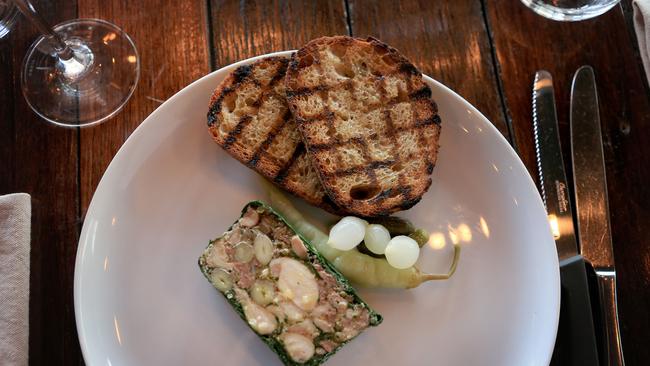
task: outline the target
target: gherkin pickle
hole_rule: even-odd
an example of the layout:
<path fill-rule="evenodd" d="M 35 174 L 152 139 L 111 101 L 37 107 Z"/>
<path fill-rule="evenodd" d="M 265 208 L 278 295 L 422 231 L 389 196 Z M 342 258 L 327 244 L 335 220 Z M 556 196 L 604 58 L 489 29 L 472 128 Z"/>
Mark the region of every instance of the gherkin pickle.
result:
<path fill-rule="evenodd" d="M 413 239 L 417 242 L 419 247 L 421 248 L 427 243 L 429 238 L 429 234 L 426 230 L 419 228 L 407 236 Z"/>
<path fill-rule="evenodd" d="M 416 229 L 412 222 L 407 219 L 402 218 L 394 216 L 386 216 L 384 217 L 379 217 L 369 218 L 368 222 L 372 224 L 378 224 L 384 226 L 391 233 L 391 237 L 399 235 L 409 235 L 415 231 Z"/>

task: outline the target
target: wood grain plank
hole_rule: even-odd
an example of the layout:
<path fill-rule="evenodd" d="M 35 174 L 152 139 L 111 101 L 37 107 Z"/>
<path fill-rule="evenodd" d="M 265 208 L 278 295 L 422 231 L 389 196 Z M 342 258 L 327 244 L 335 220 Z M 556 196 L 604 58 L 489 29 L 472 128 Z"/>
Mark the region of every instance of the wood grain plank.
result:
<path fill-rule="evenodd" d="M 485 25 L 481 3 L 473 0 L 445 1 L 436 1 L 414 0 L 395 2 L 389 2 L 378 0 L 350 0 L 350 14 L 352 34 L 358 37 L 373 36 L 389 44 L 403 52 L 422 72 L 440 81 L 460 94 L 481 111 L 500 131 L 505 137 L 509 138 L 508 128 L 499 93 L 487 30 Z"/>
<path fill-rule="evenodd" d="M 148 115 L 168 98 L 187 85 L 205 74 L 209 71 L 209 54 L 207 46 L 206 3 L 200 0 L 188 1 L 160 0 L 138 1 L 134 0 L 122 1 L 79 0 L 79 16 L 105 19 L 114 23 L 126 31 L 133 39 L 139 52 L 141 67 L 140 81 L 134 94 L 122 112 L 112 119 L 97 127 L 89 129 L 82 129 L 80 138 L 81 204 L 83 217 L 99 181 L 108 165 L 117 151 L 132 132 Z"/>
<path fill-rule="evenodd" d="M 344 1 L 329 1 L 325 0 L 309 1 L 285 1 L 281 0 L 265 1 L 255 1 L 243 0 L 238 2 L 218 0 L 210 0 L 211 15 L 212 43 L 214 51 L 213 70 L 239 60 L 266 53 L 299 48 L 311 39 L 326 35 L 334 35 L 347 34 Z"/>
<path fill-rule="evenodd" d="M 647 249 L 650 233 L 646 228 L 650 218 L 650 186 L 644 183 L 650 181 L 650 165 L 646 164 L 650 156 L 650 101 L 642 70 L 634 51 L 634 40 L 630 38 L 621 8 L 617 7 L 598 18 L 576 23 L 553 22 L 538 16 L 517 1 L 486 0 L 487 8 L 503 82 L 505 96 L 511 113 L 514 133 L 521 156 L 532 175 L 536 177 L 531 116 L 531 91 L 534 72 L 539 69 L 547 69 L 554 77 L 558 113 L 566 167 L 571 171 L 568 123 L 570 89 L 573 72 L 581 65 L 590 64 L 595 70 L 598 87 L 607 172 L 612 230 L 619 285 L 619 311 L 622 330 L 622 340 L 628 365 L 643 364 L 650 358 L 650 348 L 640 346 L 639 340 L 650 338 L 650 314 L 640 309 L 650 309 L 650 253 Z"/>
<path fill-rule="evenodd" d="M 31 264 L 30 289 L 30 324 L 29 359 L 31 364 L 77 364 L 81 358 L 75 326 L 72 288 L 77 239 L 79 230 L 77 169 L 78 165 L 77 147 L 78 131 L 49 125 L 34 114 L 23 99 L 20 87 L 20 71 L 25 52 L 39 34 L 24 18 L 19 18 L 7 40 L 3 40 L 0 61 L 2 94 L 0 112 L 0 145 L 0 166 L 0 194 L 12 192 L 28 192 L 32 198 Z M 34 5 L 51 24 L 76 17 L 76 1 L 35 1 Z"/>

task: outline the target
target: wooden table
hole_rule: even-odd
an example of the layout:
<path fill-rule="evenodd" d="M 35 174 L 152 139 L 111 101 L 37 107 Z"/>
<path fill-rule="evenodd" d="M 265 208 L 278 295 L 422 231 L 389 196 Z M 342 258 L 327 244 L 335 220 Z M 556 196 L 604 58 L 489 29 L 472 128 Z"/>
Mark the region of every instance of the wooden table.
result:
<path fill-rule="evenodd" d="M 568 151 L 568 106 L 571 75 L 580 65 L 589 64 L 595 68 L 600 96 L 612 226 L 619 283 L 619 305 L 623 344 L 628 365 L 646 364 L 650 358 L 650 166 L 650 99 L 632 28 L 629 1 L 598 18 L 578 23 L 560 23 L 540 18 L 516 0 L 393 1 L 367 0 L 268 1 L 174 0 L 148 1 L 53 0 L 35 2 L 47 19 L 54 23 L 72 18 L 102 18 L 120 25 L 134 38 L 141 55 L 142 76 L 133 98 L 119 115 L 100 126 L 82 130 L 58 128 L 44 123 L 30 110 L 20 92 L 19 73 L 22 59 L 37 31 L 22 19 L 8 39 L 0 40 L 0 194 L 19 191 L 31 193 L 33 205 L 30 319 L 30 360 L 33 365 L 83 364 L 75 327 L 72 286 L 77 243 L 86 210 L 104 170 L 127 137 L 149 113 L 184 86 L 211 71 L 238 60 L 273 51 L 293 49 L 320 35 L 348 34 L 356 36 L 373 35 L 400 49 L 424 72 L 452 88 L 483 112 L 516 149 L 532 175 L 536 178 L 531 117 L 531 88 L 534 71 L 547 68 L 554 76 L 564 152 Z M 570 172 L 570 156 L 564 158 Z"/>

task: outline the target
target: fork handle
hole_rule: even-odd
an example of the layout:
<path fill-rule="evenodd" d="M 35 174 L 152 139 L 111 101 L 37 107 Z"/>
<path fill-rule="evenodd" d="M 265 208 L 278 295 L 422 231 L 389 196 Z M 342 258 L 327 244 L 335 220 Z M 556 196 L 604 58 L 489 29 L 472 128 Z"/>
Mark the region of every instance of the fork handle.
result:
<path fill-rule="evenodd" d="M 599 298 L 601 307 L 602 321 L 604 332 L 604 365 L 617 366 L 624 366 L 624 361 L 619 326 L 617 306 L 616 283 L 616 275 L 615 271 L 602 271 L 596 270 L 599 293 Z"/>

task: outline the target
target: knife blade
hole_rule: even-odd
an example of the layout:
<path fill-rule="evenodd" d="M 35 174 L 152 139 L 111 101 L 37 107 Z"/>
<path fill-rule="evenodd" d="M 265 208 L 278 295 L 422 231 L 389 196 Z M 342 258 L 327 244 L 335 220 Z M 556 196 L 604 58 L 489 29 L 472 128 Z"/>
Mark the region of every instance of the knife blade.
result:
<path fill-rule="evenodd" d="M 573 162 L 574 182 L 580 250 L 585 259 L 592 265 L 597 277 L 602 320 L 605 333 L 604 362 L 610 365 L 624 365 L 617 311 L 616 275 L 610 227 L 606 178 L 596 82 L 593 70 L 590 66 L 583 66 L 575 73 L 572 85 L 570 119 L 571 143 Z"/>
<path fill-rule="evenodd" d="M 560 143 L 552 77 L 547 71 L 541 70 L 536 73 L 533 91 L 533 119 L 536 155 L 542 197 L 549 216 L 549 221 L 557 246 L 558 256 L 562 259 L 578 254 L 578 248 L 574 230 L 573 219 Z"/>
<path fill-rule="evenodd" d="M 569 365 L 587 364 L 598 365 L 598 356 L 585 263 L 579 253 L 574 228 L 572 211 L 560 142 L 552 76 L 547 71 L 541 70 L 536 73 L 533 88 L 533 121 L 536 155 L 542 197 L 546 207 L 550 226 L 555 240 L 559 258 L 562 289 L 560 323 L 553 360 L 554 364 Z"/>

